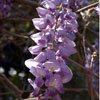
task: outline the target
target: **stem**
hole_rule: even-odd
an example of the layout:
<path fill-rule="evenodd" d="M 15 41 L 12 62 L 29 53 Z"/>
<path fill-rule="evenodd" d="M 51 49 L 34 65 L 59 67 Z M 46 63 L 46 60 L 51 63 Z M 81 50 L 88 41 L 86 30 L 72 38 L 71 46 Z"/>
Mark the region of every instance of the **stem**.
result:
<path fill-rule="evenodd" d="M 92 47 L 90 43 L 86 40 L 85 41 L 86 46 L 88 46 L 91 50 L 93 53 L 94 51 L 97 52 L 98 55 L 98 50 L 97 49 Z M 82 35 L 79 33 L 77 33 L 78 37 L 82 40 L 83 39 L 83 35 Z"/>
<path fill-rule="evenodd" d="M 84 72 L 95 77 L 95 78 L 99 78 L 99 75 L 95 74 L 92 72 L 88 70 L 78 63 L 71 59 L 67 57 L 68 58 L 63 58 L 65 59 L 72 63 L 76 66 L 78 67 Z"/>
<path fill-rule="evenodd" d="M 91 100 L 94 100 L 94 91 L 92 81 L 92 76 L 89 76 L 89 84 L 91 97 Z M 95 51 L 92 56 L 90 65 L 89 68 L 90 66 L 90 71 L 93 72 L 92 70 L 94 59 L 96 56 Z"/>
<path fill-rule="evenodd" d="M 76 13 L 80 13 L 81 12 L 89 9 L 93 7 L 95 7 L 100 3 L 98 2 L 91 4 L 78 10 L 77 9 Z"/>
<path fill-rule="evenodd" d="M 93 88 L 92 81 L 92 76 L 90 74 L 89 77 L 86 73 L 86 77 L 88 84 L 88 89 L 91 96 L 91 100 L 94 100 Z M 86 29 L 89 23 L 87 22 L 84 27 L 83 36 L 83 45 L 85 56 L 86 59 L 85 59 L 87 62 L 89 66 L 88 58 L 87 60 L 87 55 L 85 54 L 87 54 L 86 50 L 85 41 L 85 35 Z M 92 66 L 92 61 L 91 63 L 90 67 L 91 66 L 90 70 L 92 73 L 92 68 L 91 70 Z"/>
<path fill-rule="evenodd" d="M 98 37 L 100 35 L 98 33 L 91 29 L 92 28 L 87 27 L 88 30 L 92 32 L 92 33 Z"/>
<path fill-rule="evenodd" d="M 84 27 L 83 36 L 83 46 L 86 59 L 86 61 L 88 61 L 87 57 L 86 52 L 85 39 L 85 35 L 86 29 L 89 23 L 90 22 L 87 22 Z"/>
<path fill-rule="evenodd" d="M 37 2 L 29 0 L 15 0 L 13 1 L 18 2 L 22 4 L 28 5 L 33 7 L 37 7 L 41 5 Z"/>
<path fill-rule="evenodd" d="M 0 73 L 0 78 L 1 82 L 5 85 L 5 84 L 12 89 L 13 89 L 15 96 L 19 99 L 17 100 L 22 100 L 21 96 L 22 92 L 9 80 L 8 79 L 6 76 Z"/>

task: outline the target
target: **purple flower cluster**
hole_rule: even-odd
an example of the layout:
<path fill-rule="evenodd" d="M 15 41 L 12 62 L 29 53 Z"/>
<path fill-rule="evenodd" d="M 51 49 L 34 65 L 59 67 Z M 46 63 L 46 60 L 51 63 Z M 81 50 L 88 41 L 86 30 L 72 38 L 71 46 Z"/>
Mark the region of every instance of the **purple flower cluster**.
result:
<path fill-rule="evenodd" d="M 1 16 L 5 17 L 8 11 L 10 11 L 11 7 L 10 9 L 11 1 L 9 0 L 0 0 L 0 16 Z"/>
<path fill-rule="evenodd" d="M 64 58 L 69 57 L 77 52 L 75 48 L 74 49 L 75 45 L 74 41 L 75 37 L 75 33 L 77 32 L 78 24 L 76 20 L 77 19 L 77 15 L 69 8 L 68 9 L 68 4 L 67 0 L 45 0 L 40 4 L 44 7 L 40 7 L 36 8 L 37 11 L 40 18 L 35 18 L 32 20 L 34 25 L 37 30 L 41 31 L 41 32 L 31 35 L 31 39 L 36 43 L 36 46 L 29 47 L 30 54 L 37 55 L 34 59 L 29 59 L 25 61 L 25 65 L 29 68 L 30 72 L 36 77 L 34 82 L 30 79 L 28 79 L 29 83 L 31 84 L 34 89 L 32 96 L 34 96 L 38 94 L 40 90 L 40 88 L 44 85 L 47 87 L 45 91 L 44 96 L 45 100 L 46 100 L 49 98 L 54 98 L 54 100 L 61 100 L 61 99 L 58 93 L 64 93 L 64 89 L 63 84 L 69 82 L 72 78 L 72 72 L 68 66 L 67 67 L 66 62 Z"/>
<path fill-rule="evenodd" d="M 100 3 L 95 9 L 97 12 L 100 17 Z"/>

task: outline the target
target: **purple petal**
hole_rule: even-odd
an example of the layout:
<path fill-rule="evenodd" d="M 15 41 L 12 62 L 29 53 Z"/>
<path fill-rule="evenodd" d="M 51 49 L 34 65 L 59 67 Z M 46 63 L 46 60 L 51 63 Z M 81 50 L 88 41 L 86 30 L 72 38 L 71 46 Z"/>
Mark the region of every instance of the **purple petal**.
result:
<path fill-rule="evenodd" d="M 37 85 L 38 84 L 36 84 L 30 79 L 28 79 L 28 81 L 34 89 L 34 92 L 32 93 L 33 95 L 34 96 L 39 93 L 40 89 Z"/>
<path fill-rule="evenodd" d="M 63 0 L 62 5 L 63 3 L 63 7 L 67 7 L 68 9 L 69 5 L 69 1 L 68 3 L 69 0 Z"/>
<path fill-rule="evenodd" d="M 66 23 L 65 27 L 66 25 L 65 29 L 66 28 L 68 33 L 74 33 L 78 32 L 78 30 L 76 26 L 72 26 L 74 25 L 65 21 Z"/>
<path fill-rule="evenodd" d="M 46 47 L 47 45 L 47 41 L 43 39 L 39 40 L 38 39 L 38 44 L 41 46 Z"/>
<path fill-rule="evenodd" d="M 41 88 L 35 88 L 33 92 L 32 92 L 30 97 L 33 97 L 39 93 L 40 89 Z"/>
<path fill-rule="evenodd" d="M 71 11 L 73 10 L 69 9 L 68 9 L 67 12 L 68 15 L 73 18 L 75 19 L 79 16 L 75 13 Z"/>
<path fill-rule="evenodd" d="M 43 18 L 36 18 L 32 19 L 34 25 L 37 30 L 41 30 L 46 28 L 47 24 L 46 25 L 46 20 Z"/>
<path fill-rule="evenodd" d="M 64 93 L 64 90 L 62 82 L 62 77 L 61 79 L 60 75 L 56 75 L 55 73 L 54 77 L 54 81 L 56 84 L 56 88 L 60 93 Z"/>
<path fill-rule="evenodd" d="M 52 16 L 49 14 L 47 14 L 46 17 L 46 22 L 48 25 L 52 25 L 53 22 L 54 24 L 54 20 L 53 16 Z"/>
<path fill-rule="evenodd" d="M 52 88 L 56 88 L 60 93 L 64 93 L 64 90 L 61 77 L 59 76 L 61 75 L 56 75 L 56 74 L 48 80 L 46 80 L 46 85 L 52 87 Z"/>
<path fill-rule="evenodd" d="M 71 70 L 67 65 L 63 64 L 61 66 L 61 71 L 57 73 L 60 75 L 61 75 L 62 81 L 64 83 L 65 83 L 69 82 L 72 78 L 73 75 Z"/>
<path fill-rule="evenodd" d="M 100 5 L 98 5 L 95 9 L 100 16 Z"/>
<path fill-rule="evenodd" d="M 58 94 L 56 95 L 54 100 L 62 100 L 60 96 Z"/>
<path fill-rule="evenodd" d="M 34 82 L 30 79 L 28 79 L 29 84 L 30 83 L 33 88 L 34 88 Z"/>
<path fill-rule="evenodd" d="M 59 37 L 63 35 L 66 35 L 67 33 L 66 29 L 64 29 L 60 27 L 58 29 L 57 27 L 57 32 Z"/>
<path fill-rule="evenodd" d="M 55 94 L 55 92 L 56 92 L 54 88 L 50 88 L 46 90 L 45 94 L 45 98 L 46 100 L 50 97 L 52 97 L 53 98 Z"/>
<path fill-rule="evenodd" d="M 38 77 L 37 79 L 36 77 L 34 82 L 30 79 L 28 79 L 28 81 L 34 89 L 37 88 L 38 88 L 42 87 L 44 83 L 43 79 Z"/>
<path fill-rule="evenodd" d="M 61 4 L 62 0 L 52 0 L 53 3 L 57 6 L 59 6 Z"/>
<path fill-rule="evenodd" d="M 59 63 L 55 60 L 48 60 L 48 61 L 43 64 L 43 65 L 45 68 L 47 70 L 51 72 L 56 72 L 60 71 L 60 67 Z"/>
<path fill-rule="evenodd" d="M 71 40 L 68 38 L 64 38 L 64 47 L 75 47 L 76 46 L 75 42 Z"/>
<path fill-rule="evenodd" d="M 48 60 L 54 59 L 55 61 L 56 59 L 55 52 L 53 50 L 49 49 L 47 49 L 46 52 L 46 56 Z"/>
<path fill-rule="evenodd" d="M 45 37 L 41 35 L 43 34 L 41 33 L 37 33 L 32 35 L 31 34 L 31 39 L 34 40 L 35 43 L 37 43 L 37 45 L 44 46 L 42 47 L 46 46 L 47 42 Z"/>
<path fill-rule="evenodd" d="M 31 54 L 39 54 L 41 52 L 42 48 L 41 46 L 31 46 L 33 47 L 29 47 L 28 50 L 29 50 Z"/>
<path fill-rule="evenodd" d="M 53 38 L 54 40 L 55 35 L 54 30 L 51 30 L 45 34 L 46 38 L 48 41 L 48 42 L 52 42 Z"/>
<path fill-rule="evenodd" d="M 61 57 L 56 57 L 56 60 L 61 64 L 65 64 L 65 60 Z"/>
<path fill-rule="evenodd" d="M 46 71 L 46 79 L 49 80 L 52 76 L 53 78 L 53 73 L 49 71 Z M 46 86 L 47 86 L 47 85 L 46 84 Z"/>
<path fill-rule="evenodd" d="M 34 59 L 29 59 L 25 61 L 25 64 L 30 70 L 32 66 L 33 68 L 33 66 L 36 67 L 39 65 L 39 62 L 34 61 Z"/>
<path fill-rule="evenodd" d="M 45 52 L 40 52 L 40 54 L 35 57 L 34 60 L 38 62 L 42 63 L 46 61 L 46 56 Z"/>
<path fill-rule="evenodd" d="M 41 7 L 37 7 L 36 9 L 40 17 L 44 17 L 45 15 L 49 13 L 50 12 L 46 9 Z"/>
<path fill-rule="evenodd" d="M 75 33 L 67 33 L 67 37 L 72 40 L 75 40 L 76 38 L 76 37 Z"/>
<path fill-rule="evenodd" d="M 34 34 L 30 36 L 32 40 L 34 40 L 37 44 L 37 42 L 40 38 L 41 40 L 42 34 L 41 32 Z"/>
<path fill-rule="evenodd" d="M 42 5 L 42 6 L 48 9 L 55 9 L 56 7 L 56 6 L 53 2 L 46 0 L 45 0 L 41 3 Z"/>
<path fill-rule="evenodd" d="M 42 87 L 44 83 L 43 79 L 39 77 L 37 78 L 36 78 L 34 82 L 38 87 Z"/>
<path fill-rule="evenodd" d="M 30 72 L 36 77 L 45 77 L 46 73 L 45 69 L 41 67 L 31 67 Z"/>
<path fill-rule="evenodd" d="M 70 47 L 66 47 L 60 46 L 59 49 L 59 53 L 58 51 L 59 55 L 63 55 L 61 56 L 66 57 L 72 56 L 71 55 L 76 53 L 77 52 L 75 48 Z"/>

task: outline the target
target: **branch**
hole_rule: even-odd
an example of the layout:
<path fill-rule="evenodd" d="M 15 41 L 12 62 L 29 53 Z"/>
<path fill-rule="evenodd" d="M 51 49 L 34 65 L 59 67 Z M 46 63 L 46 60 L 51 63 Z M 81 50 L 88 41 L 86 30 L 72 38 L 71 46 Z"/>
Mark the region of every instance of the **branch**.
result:
<path fill-rule="evenodd" d="M 86 42 L 85 36 L 87 27 L 89 24 L 89 22 L 88 22 L 84 25 L 84 29 L 82 35 L 83 33 L 83 45 L 85 57 L 87 59 L 84 59 L 88 61 L 87 57 L 86 53 L 87 54 L 86 50 L 86 46 L 85 42 L 86 44 L 85 40 Z"/>
<path fill-rule="evenodd" d="M 88 83 L 89 91 L 91 98 L 91 100 L 94 100 L 94 92 L 93 94 L 94 90 L 92 82 L 92 76 L 88 76 L 88 81 L 87 79 Z M 91 73 L 92 71 L 93 64 L 94 60 L 94 57 L 92 55 L 92 57 L 89 68 L 90 68 Z M 89 64 L 89 63 L 88 62 L 88 64 Z"/>
<path fill-rule="evenodd" d="M 86 40 L 85 39 L 86 46 L 88 46 L 92 51 L 93 53 L 94 51 L 98 53 L 98 50 L 97 49 L 92 47 L 90 43 Z M 82 35 L 78 33 L 77 32 L 77 36 L 82 40 L 83 39 L 83 35 Z"/>
<path fill-rule="evenodd" d="M 15 96 L 20 100 L 22 100 L 21 97 L 22 92 L 9 80 L 8 79 L 6 76 L 0 73 L 0 78 L 1 82 L 5 85 L 5 84 L 12 89 L 13 89 Z"/>
<path fill-rule="evenodd" d="M 76 13 L 80 13 L 81 12 L 89 9 L 93 7 L 95 7 L 100 3 L 98 2 L 91 4 L 78 10 L 77 9 Z"/>
<path fill-rule="evenodd" d="M 25 22 L 30 21 L 31 23 L 32 19 L 33 18 L 23 18 L 14 16 L 16 17 L 14 18 L 9 17 L 1 18 L 0 19 L 0 20 L 4 20 L 13 21 L 18 21 Z"/>
<path fill-rule="evenodd" d="M 85 88 L 65 88 L 65 92 L 81 92 L 86 91 L 87 93 L 87 89 Z M 38 98 L 36 97 L 32 98 L 28 98 L 23 100 L 36 100 Z"/>
<path fill-rule="evenodd" d="M 6 96 L 4 95 L 14 94 L 14 92 L 6 92 L 4 93 L 0 93 L 0 96 Z"/>
<path fill-rule="evenodd" d="M 24 99 L 25 100 L 36 100 L 38 98 L 34 97 L 36 98 L 32 98 Z"/>
<path fill-rule="evenodd" d="M 33 7 L 37 7 L 41 5 L 40 4 L 34 1 L 28 0 L 13 0 L 15 1 L 22 4 L 28 5 Z"/>
<path fill-rule="evenodd" d="M 73 60 L 69 58 L 64 58 L 67 60 L 72 63 L 78 67 L 84 72 L 93 76 L 96 78 L 98 78 L 100 77 L 96 74 L 95 74 L 92 72 L 88 70 L 84 67 L 78 63 Z"/>
<path fill-rule="evenodd" d="M 98 37 L 99 37 L 99 34 L 93 30 L 91 28 L 87 27 L 88 30 L 92 32 L 92 33 Z"/>
<path fill-rule="evenodd" d="M 2 28 L 2 31 L 5 33 L 10 34 L 17 37 L 21 38 L 28 39 L 29 37 L 25 35 L 21 35 L 14 33 L 7 31 L 6 30 Z"/>

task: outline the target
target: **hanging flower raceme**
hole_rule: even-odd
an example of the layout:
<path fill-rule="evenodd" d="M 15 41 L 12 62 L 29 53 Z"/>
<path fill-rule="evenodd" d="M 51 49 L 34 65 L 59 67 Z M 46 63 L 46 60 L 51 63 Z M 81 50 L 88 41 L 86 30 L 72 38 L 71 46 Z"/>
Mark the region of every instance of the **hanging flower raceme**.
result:
<path fill-rule="evenodd" d="M 0 16 L 6 17 L 4 16 L 6 16 L 8 11 L 10 11 L 11 7 L 10 8 L 11 2 L 10 0 L 0 0 Z"/>
<path fill-rule="evenodd" d="M 100 3 L 95 9 L 97 12 L 100 17 Z"/>
<path fill-rule="evenodd" d="M 34 96 L 38 94 L 42 86 L 44 85 L 47 87 L 44 94 L 44 99 L 46 100 L 49 98 L 57 100 L 61 100 L 61 99 L 58 93 L 64 93 L 64 89 L 63 84 L 69 82 L 72 78 L 72 72 L 68 66 L 67 67 L 66 62 L 64 58 L 69 57 L 77 52 L 75 48 L 75 42 L 74 44 L 75 36 L 76 31 L 77 33 L 78 24 L 76 20 L 77 19 L 77 15 L 69 8 L 68 7 L 68 2 L 65 0 L 45 0 L 40 4 L 44 7 L 40 7 L 36 8 L 37 11 L 40 18 L 35 18 L 32 20 L 34 25 L 37 30 L 41 31 L 41 32 L 31 35 L 31 39 L 36 43 L 36 46 L 29 47 L 30 54 L 37 55 L 34 59 L 29 59 L 25 61 L 25 65 L 29 68 L 30 71 L 36 78 L 34 82 L 30 79 L 28 79 L 29 83 L 31 84 L 34 89 L 32 96 Z M 43 100 L 39 97 L 38 98 L 39 100 Z"/>

